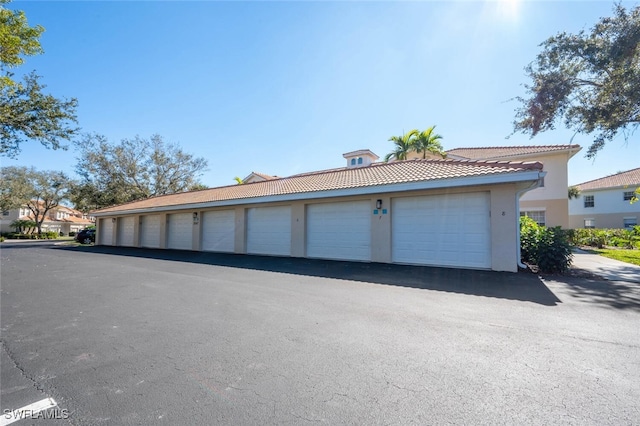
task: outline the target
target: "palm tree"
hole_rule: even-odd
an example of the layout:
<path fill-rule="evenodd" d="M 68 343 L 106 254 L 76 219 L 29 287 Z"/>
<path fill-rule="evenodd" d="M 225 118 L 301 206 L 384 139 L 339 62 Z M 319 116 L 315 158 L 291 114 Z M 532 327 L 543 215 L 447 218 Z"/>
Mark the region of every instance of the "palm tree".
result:
<path fill-rule="evenodd" d="M 423 159 L 425 159 L 427 152 L 440 155 L 444 158 L 446 155 L 441 144 L 442 136 L 434 133 L 435 125 L 421 132 L 417 132 L 414 143 L 415 145 L 415 151 L 418 153 L 423 153 Z"/>
<path fill-rule="evenodd" d="M 401 136 L 393 136 L 388 140 L 393 142 L 395 146 L 393 151 L 385 156 L 384 162 L 387 162 L 393 159 L 397 161 L 406 160 L 407 158 L 407 154 L 414 150 L 415 150 L 415 141 L 419 130 L 411 130 L 411 131 Z"/>

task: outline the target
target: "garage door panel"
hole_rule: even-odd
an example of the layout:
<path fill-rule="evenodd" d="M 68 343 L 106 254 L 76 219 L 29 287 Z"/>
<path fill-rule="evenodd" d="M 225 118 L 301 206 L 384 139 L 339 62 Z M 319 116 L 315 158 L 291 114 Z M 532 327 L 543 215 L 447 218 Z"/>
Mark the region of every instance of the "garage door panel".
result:
<path fill-rule="evenodd" d="M 131 216 L 132 217 L 123 217 L 118 220 L 118 238 L 117 242 L 119 246 L 129 246 L 127 247 L 135 246 L 134 233 L 135 217 Z"/>
<path fill-rule="evenodd" d="M 192 250 L 193 218 L 192 213 L 175 213 L 167 216 L 167 246 L 169 249 L 188 250 Z"/>
<path fill-rule="evenodd" d="M 307 257 L 332 259 L 369 261 L 371 257 L 371 208 L 369 200 L 363 201 L 315 204 L 308 205 L 306 222 L 307 230 Z"/>
<path fill-rule="evenodd" d="M 212 211 L 204 212 L 202 216 L 202 250 L 206 251 L 227 252 L 234 252 L 235 244 L 235 210 L 224 210 L 222 211 Z"/>
<path fill-rule="evenodd" d="M 491 268 L 490 238 L 489 193 L 478 193 L 441 195 L 397 198 L 392 200 L 392 262 L 461 267 Z"/>
<path fill-rule="evenodd" d="M 100 219 L 99 239 L 101 245 L 113 245 L 113 221 L 110 217 L 105 219 Z"/>
<path fill-rule="evenodd" d="M 254 254 L 281 255 L 286 256 L 291 255 L 291 208 L 288 206 L 279 206 L 277 207 L 271 207 L 251 208 L 247 210 L 247 253 Z"/>
<path fill-rule="evenodd" d="M 140 234 L 140 246 L 148 248 L 160 248 L 160 215 L 147 215 L 141 217 Z"/>

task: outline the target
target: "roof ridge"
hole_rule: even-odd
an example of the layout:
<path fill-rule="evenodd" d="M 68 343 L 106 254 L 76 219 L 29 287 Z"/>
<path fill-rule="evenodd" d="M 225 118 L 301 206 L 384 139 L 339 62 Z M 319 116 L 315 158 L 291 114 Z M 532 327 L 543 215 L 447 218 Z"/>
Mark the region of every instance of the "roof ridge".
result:
<path fill-rule="evenodd" d="M 578 147 L 580 144 L 551 144 L 547 145 L 521 145 L 499 146 L 494 146 L 472 147 L 462 147 L 454 148 L 444 151 L 447 152 L 457 150 L 469 150 L 492 149 L 500 149 L 523 148 L 535 148 L 558 147 Z"/>
<path fill-rule="evenodd" d="M 584 185 L 601 180 L 613 177 L 632 172 L 636 171 L 640 171 L 640 167 L 638 167 L 625 171 L 623 171 L 615 173 L 598 178 L 587 181 L 574 185 L 572 186 L 580 186 Z"/>
<path fill-rule="evenodd" d="M 487 166 L 498 166 L 500 167 L 513 165 L 532 166 L 526 168 L 538 168 L 542 169 L 543 165 L 537 161 L 520 161 L 498 160 L 491 160 L 481 159 L 479 160 L 463 158 L 461 159 L 455 159 L 445 158 L 443 159 L 419 159 L 405 160 L 403 161 L 424 162 L 452 162 L 469 164 Z"/>

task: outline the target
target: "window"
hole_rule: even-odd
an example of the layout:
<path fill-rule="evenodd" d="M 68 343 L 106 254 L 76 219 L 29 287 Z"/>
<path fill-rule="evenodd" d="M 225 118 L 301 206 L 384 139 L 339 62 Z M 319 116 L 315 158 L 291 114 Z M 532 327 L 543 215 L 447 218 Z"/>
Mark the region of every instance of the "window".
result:
<path fill-rule="evenodd" d="M 595 204 L 594 197 L 593 195 L 585 195 L 584 198 L 584 207 L 587 208 L 593 208 Z"/>
<path fill-rule="evenodd" d="M 356 159 L 354 158 L 352 159 L 351 159 L 350 163 L 351 165 L 355 165 L 356 163 Z"/>
<path fill-rule="evenodd" d="M 545 211 L 521 211 L 519 216 L 526 216 L 532 219 L 537 223 L 542 226 L 546 226 L 546 216 Z"/>
<path fill-rule="evenodd" d="M 637 225 L 637 217 L 625 217 L 627 218 L 623 218 L 623 227 L 627 229 L 630 229 Z"/>
<path fill-rule="evenodd" d="M 357 161 L 358 164 L 362 164 L 363 162 L 363 160 L 360 156 Z"/>
<path fill-rule="evenodd" d="M 585 219 L 584 222 L 584 228 L 595 228 L 595 219 Z"/>
<path fill-rule="evenodd" d="M 634 195 L 634 191 L 630 191 L 626 192 L 626 190 L 623 194 L 623 200 L 625 201 L 629 201 L 633 199 Z"/>
<path fill-rule="evenodd" d="M 9 215 L 9 211 L 5 210 L 3 210 L 2 213 L 3 216 L 7 216 Z"/>

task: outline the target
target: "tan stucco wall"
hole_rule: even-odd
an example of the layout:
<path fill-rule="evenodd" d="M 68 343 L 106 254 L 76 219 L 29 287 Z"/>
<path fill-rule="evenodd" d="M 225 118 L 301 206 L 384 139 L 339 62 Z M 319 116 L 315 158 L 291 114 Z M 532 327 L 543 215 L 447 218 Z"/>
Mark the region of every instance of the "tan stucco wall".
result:
<path fill-rule="evenodd" d="M 382 206 L 377 215 L 371 214 L 371 261 L 385 263 L 390 263 L 392 258 L 391 243 L 391 219 L 392 215 L 391 208 L 391 196 L 386 195 L 384 196 L 376 196 L 372 198 L 370 208 L 372 212 L 376 207 L 376 202 L 379 198 L 382 202 Z M 382 213 L 386 208 L 387 214 Z"/>
<path fill-rule="evenodd" d="M 197 219 L 194 219 L 192 229 L 192 250 L 197 251 L 201 251 L 201 235 L 202 211 L 196 211 L 197 215 Z"/>
<path fill-rule="evenodd" d="M 306 257 L 306 216 L 305 203 L 301 201 L 291 204 L 291 257 Z"/>
<path fill-rule="evenodd" d="M 624 218 L 628 218 L 633 217 L 637 218 L 639 225 L 640 223 L 640 214 L 628 213 L 611 213 L 607 214 L 597 214 L 575 215 L 571 215 L 569 218 L 569 224 L 571 229 L 584 228 L 584 219 L 595 219 L 595 228 L 602 228 L 619 229 L 623 228 Z"/>
<path fill-rule="evenodd" d="M 568 208 L 568 197 L 563 199 L 556 199 L 528 201 L 521 198 L 520 203 L 520 211 L 531 210 L 544 210 L 545 214 L 546 226 L 551 227 L 560 226 L 565 229 L 569 228 Z"/>
<path fill-rule="evenodd" d="M 563 199 L 567 200 L 568 182 L 568 167 L 569 155 L 566 153 L 548 153 L 545 155 L 536 155 L 522 161 L 540 161 L 543 165 L 543 171 L 547 173 L 544 178 L 544 186 L 530 191 L 523 195 L 522 200 L 528 201 L 543 200 Z"/>
<path fill-rule="evenodd" d="M 291 207 L 291 257 L 306 257 L 306 208 L 308 204 L 366 200 L 371 203 L 371 262 L 390 263 L 392 258 L 391 224 L 393 212 L 391 208 L 393 198 L 426 195 L 457 194 L 484 191 L 490 193 L 491 255 L 491 270 L 517 272 L 517 232 L 516 187 L 513 183 L 499 185 L 400 192 L 348 197 L 337 197 L 314 200 L 305 200 L 290 202 L 251 204 L 235 207 L 235 253 L 246 253 L 246 232 L 247 210 L 256 207 L 287 205 Z M 199 217 L 198 223 L 193 225 L 192 250 L 201 250 L 201 226 L 203 212 L 210 210 L 228 210 L 229 206 L 212 209 L 203 209 L 197 210 Z M 178 211 L 162 212 L 160 235 L 160 247 L 166 249 L 167 215 Z M 139 243 L 140 215 L 137 215 L 134 240 Z M 382 206 L 377 215 L 373 213 L 378 199 L 382 200 Z M 553 210 L 561 208 L 552 204 L 546 208 Z M 117 235 L 117 227 L 114 227 L 114 239 Z M 387 209 L 387 214 L 382 214 L 383 209 Z M 541 205 L 536 200 L 535 205 Z"/>
<path fill-rule="evenodd" d="M 515 187 L 511 185 L 491 189 L 490 193 L 491 213 L 490 221 L 491 225 L 491 248 L 492 270 L 500 271 L 517 272 L 518 255 L 517 244 L 513 243 L 517 240 L 517 234 L 518 220 L 516 216 L 516 206 Z"/>
<path fill-rule="evenodd" d="M 243 205 L 242 207 L 235 207 L 235 253 L 246 253 L 246 209 Z"/>

